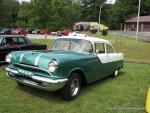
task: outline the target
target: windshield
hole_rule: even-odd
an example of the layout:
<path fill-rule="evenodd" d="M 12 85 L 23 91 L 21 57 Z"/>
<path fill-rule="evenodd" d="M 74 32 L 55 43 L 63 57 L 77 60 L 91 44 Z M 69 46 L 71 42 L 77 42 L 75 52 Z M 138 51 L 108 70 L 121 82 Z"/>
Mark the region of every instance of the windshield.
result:
<path fill-rule="evenodd" d="M 57 39 L 53 47 L 53 50 L 67 50 L 79 52 L 83 52 L 92 53 L 93 51 L 93 50 L 91 42 L 81 39 Z"/>
<path fill-rule="evenodd" d="M 1 36 L 0 38 L 0 46 L 2 43 L 3 38 Z"/>

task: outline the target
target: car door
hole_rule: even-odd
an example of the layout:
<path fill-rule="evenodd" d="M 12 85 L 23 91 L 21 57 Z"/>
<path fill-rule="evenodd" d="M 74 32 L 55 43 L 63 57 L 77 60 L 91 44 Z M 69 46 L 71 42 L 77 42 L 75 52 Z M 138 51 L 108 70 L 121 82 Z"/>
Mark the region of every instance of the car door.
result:
<path fill-rule="evenodd" d="M 40 49 L 40 45 L 29 42 L 31 41 L 25 37 L 20 37 L 18 40 L 21 46 L 21 50 L 39 50 Z"/>
<path fill-rule="evenodd" d="M 124 59 L 123 54 L 121 53 L 116 53 L 113 48 L 110 44 L 106 44 L 106 49 L 107 59 L 108 57 L 107 61 L 108 65 L 108 71 L 109 69 L 108 73 L 109 72 L 108 74 L 112 74 L 117 68 L 118 70 L 118 66 L 120 63 L 119 62 Z"/>
<path fill-rule="evenodd" d="M 28 43 L 28 47 L 31 49 L 29 50 L 40 50 L 40 45 L 34 44 L 35 43 L 31 43 L 29 45 Z"/>
<path fill-rule="evenodd" d="M 3 45 L 3 47 L 1 51 L 2 57 L 3 55 L 2 60 L 5 60 L 5 56 L 9 53 L 13 51 L 17 51 L 20 50 L 19 46 L 17 44 L 17 38 L 15 37 L 4 37 L 3 42 L 1 43 L 5 43 Z"/>
<path fill-rule="evenodd" d="M 113 47 L 109 44 L 105 44 L 107 57 L 107 61 L 108 67 L 107 65 L 108 69 L 108 75 L 112 74 L 115 69 L 115 64 L 116 66 L 115 61 L 117 61 L 117 57 L 118 57 L 117 53 L 115 53 Z"/>
<path fill-rule="evenodd" d="M 100 79 L 106 77 L 104 76 L 108 75 L 108 64 L 107 66 L 108 57 L 106 51 L 105 43 L 103 43 L 97 42 L 99 43 L 95 43 L 95 51 L 96 55 L 98 58 L 99 59 L 97 63 L 97 66 L 95 67 L 97 71 L 97 74 L 96 79 Z"/>
<path fill-rule="evenodd" d="M 20 48 L 20 50 L 30 50 L 30 48 L 27 42 L 24 38 L 25 37 L 18 37 L 18 41 Z"/>
<path fill-rule="evenodd" d="M 40 50 L 41 46 L 40 48 L 40 45 L 32 43 L 31 43 L 28 41 L 27 41 L 26 37 L 18 37 L 18 41 L 20 48 L 20 50 Z"/>

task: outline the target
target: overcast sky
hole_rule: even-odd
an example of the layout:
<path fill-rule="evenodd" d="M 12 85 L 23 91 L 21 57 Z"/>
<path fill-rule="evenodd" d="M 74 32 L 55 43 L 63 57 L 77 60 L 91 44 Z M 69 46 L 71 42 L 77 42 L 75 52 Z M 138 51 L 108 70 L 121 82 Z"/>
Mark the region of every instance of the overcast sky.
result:
<path fill-rule="evenodd" d="M 107 0 L 107 3 L 111 3 L 114 4 L 116 0 Z"/>
<path fill-rule="evenodd" d="M 115 3 L 116 0 L 111 0 L 107 0 L 108 3 L 111 1 L 111 3 Z M 30 2 L 29 1 L 31 0 L 18 0 L 19 2 L 24 1 Z"/>
<path fill-rule="evenodd" d="M 31 0 L 17 0 L 20 2 L 25 1 L 29 2 Z"/>

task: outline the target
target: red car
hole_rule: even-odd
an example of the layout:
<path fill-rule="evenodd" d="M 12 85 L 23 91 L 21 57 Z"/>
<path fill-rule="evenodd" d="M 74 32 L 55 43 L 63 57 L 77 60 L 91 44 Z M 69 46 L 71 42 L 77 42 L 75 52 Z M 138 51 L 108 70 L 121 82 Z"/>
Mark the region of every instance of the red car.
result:
<path fill-rule="evenodd" d="M 39 33 L 40 31 L 40 34 L 46 34 L 50 35 L 51 33 L 52 32 L 48 31 L 48 29 L 40 29 Z"/>
<path fill-rule="evenodd" d="M 25 29 L 21 28 L 17 28 L 17 29 L 12 30 L 11 34 L 14 35 L 26 35 L 27 33 Z"/>
<path fill-rule="evenodd" d="M 69 29 L 65 29 L 67 30 L 59 31 L 58 33 L 59 35 L 64 36 L 68 36 L 69 34 L 69 33 L 73 32 Z"/>

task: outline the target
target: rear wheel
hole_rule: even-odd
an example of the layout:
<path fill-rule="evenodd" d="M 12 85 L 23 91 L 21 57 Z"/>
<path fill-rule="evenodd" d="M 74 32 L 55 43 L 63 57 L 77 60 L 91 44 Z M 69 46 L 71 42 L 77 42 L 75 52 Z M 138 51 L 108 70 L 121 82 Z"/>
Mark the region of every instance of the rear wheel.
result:
<path fill-rule="evenodd" d="M 108 34 L 108 30 L 102 30 L 102 35 L 104 36 Z"/>
<path fill-rule="evenodd" d="M 80 77 L 78 73 L 72 73 L 70 78 L 69 79 L 68 83 L 65 85 L 65 86 L 60 92 L 62 98 L 69 101 L 74 99 L 78 96 L 80 92 L 80 87 L 81 89 L 80 84 L 81 86 L 81 81 Z"/>
<path fill-rule="evenodd" d="M 112 77 L 117 77 L 119 72 L 119 70 L 117 69 L 113 72 Z"/>

